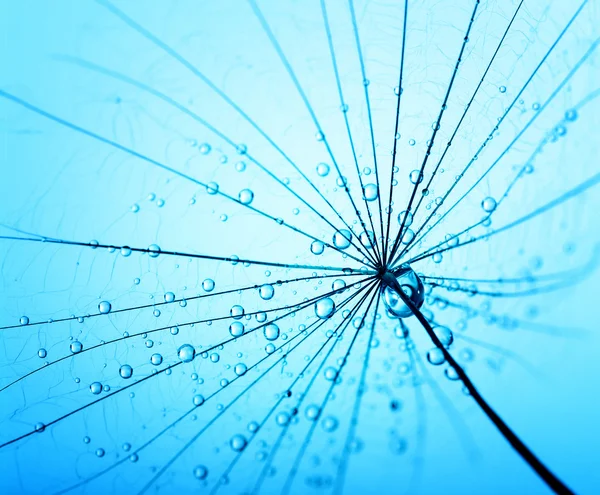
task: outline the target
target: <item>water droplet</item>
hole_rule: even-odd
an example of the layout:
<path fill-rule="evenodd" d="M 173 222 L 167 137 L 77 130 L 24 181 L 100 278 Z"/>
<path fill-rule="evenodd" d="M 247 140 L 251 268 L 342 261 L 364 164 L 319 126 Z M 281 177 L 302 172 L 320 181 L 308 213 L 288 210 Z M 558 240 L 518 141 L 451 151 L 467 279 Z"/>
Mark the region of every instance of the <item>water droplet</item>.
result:
<path fill-rule="evenodd" d="M 314 306 L 316 316 L 321 319 L 328 319 L 334 314 L 335 310 L 335 303 L 331 298 L 327 297 L 316 302 Z"/>
<path fill-rule="evenodd" d="M 101 393 L 103 389 L 103 387 L 101 383 L 99 382 L 93 382 L 89 387 L 92 394 L 97 395 Z"/>
<path fill-rule="evenodd" d="M 306 418 L 310 421 L 316 421 L 318 418 L 320 414 L 320 408 L 316 405 L 312 404 L 306 407 L 305 414 Z"/>
<path fill-rule="evenodd" d="M 185 344 L 180 347 L 179 348 L 177 352 L 178 356 L 179 359 L 184 362 L 190 362 L 194 359 L 195 355 L 195 349 L 192 345 L 188 344 Z"/>
<path fill-rule="evenodd" d="M 19 323 L 22 325 L 28 325 L 30 321 L 28 316 L 23 316 L 19 319 Z"/>
<path fill-rule="evenodd" d="M 158 353 L 156 353 L 152 355 L 150 359 L 151 363 L 152 364 L 156 366 L 160 365 L 162 363 L 163 359 L 162 355 Z"/>
<path fill-rule="evenodd" d="M 128 379 L 132 377 L 133 373 L 133 368 L 129 365 L 125 364 L 120 367 L 119 372 L 120 376 L 125 379 Z"/>
<path fill-rule="evenodd" d="M 164 300 L 165 302 L 170 303 L 174 301 L 175 299 L 175 294 L 172 292 L 166 292 L 164 295 Z"/>
<path fill-rule="evenodd" d="M 270 284 L 265 284 L 260 287 L 259 292 L 260 297 L 264 300 L 269 300 L 273 298 L 274 294 L 274 287 Z"/>
<path fill-rule="evenodd" d="M 230 334 L 234 337 L 240 337 L 244 332 L 244 328 L 245 330 L 244 324 L 238 321 L 235 321 L 230 325 L 229 330 Z"/>
<path fill-rule="evenodd" d="M 267 340 L 272 341 L 276 340 L 279 336 L 280 334 L 280 330 L 278 326 L 274 323 L 270 323 L 265 326 L 265 327 L 263 331 L 264 336 Z"/>
<path fill-rule="evenodd" d="M 491 197 L 487 197 L 482 201 L 481 205 L 484 211 L 490 213 L 494 211 L 496 209 L 497 203 L 495 199 Z"/>
<path fill-rule="evenodd" d="M 41 347 L 38 351 L 38 357 L 43 359 L 44 358 L 47 356 L 47 352 L 46 349 L 42 348 Z"/>
<path fill-rule="evenodd" d="M 254 198 L 254 194 L 252 190 L 248 189 L 244 189 L 239 192 L 238 196 L 239 202 L 245 205 L 249 205 L 252 202 Z"/>
<path fill-rule="evenodd" d="M 215 182 L 209 182 L 206 186 L 206 192 L 211 195 L 214 195 L 218 193 L 219 189 L 219 187 L 217 183 Z"/>
<path fill-rule="evenodd" d="M 378 196 L 378 192 L 377 185 L 372 183 L 371 183 L 364 186 L 363 195 L 364 199 L 367 201 L 372 201 L 376 200 Z"/>
<path fill-rule="evenodd" d="M 160 254 L 161 250 L 159 246 L 156 244 L 152 244 L 148 247 L 147 252 L 148 250 L 148 255 L 152 258 L 157 258 Z"/>
<path fill-rule="evenodd" d="M 339 424 L 339 422 L 336 417 L 331 416 L 327 416 L 327 417 L 323 419 L 322 424 L 323 429 L 327 432 L 331 432 L 336 430 Z"/>
<path fill-rule="evenodd" d="M 423 181 L 423 174 L 418 170 L 414 170 L 410 173 L 409 178 L 411 183 L 413 184 L 417 184 Z"/>
<path fill-rule="evenodd" d="M 45 429 L 45 424 L 41 422 L 39 422 L 35 424 L 35 431 L 38 432 L 43 432 Z"/>
<path fill-rule="evenodd" d="M 103 301 L 98 304 L 98 309 L 101 314 L 108 314 L 111 310 L 111 303 L 107 301 Z"/>
<path fill-rule="evenodd" d="M 211 147 L 208 143 L 202 143 L 199 147 L 199 152 L 204 155 L 206 155 L 210 152 L 212 148 Z"/>
<path fill-rule="evenodd" d="M 214 288 L 215 286 L 215 282 L 211 279 L 206 279 L 202 282 L 202 286 L 205 292 L 211 292 Z"/>
<path fill-rule="evenodd" d="M 193 397 L 193 403 L 196 407 L 200 406 L 204 403 L 205 399 L 201 394 L 198 394 Z"/>
<path fill-rule="evenodd" d="M 234 367 L 234 371 L 237 376 L 241 376 L 245 374 L 247 371 L 247 366 L 243 363 L 239 363 Z"/>
<path fill-rule="evenodd" d="M 351 238 L 351 232 L 346 229 L 341 229 L 335 233 L 333 237 L 333 244 L 339 249 L 345 249 L 349 247 Z"/>
<path fill-rule="evenodd" d="M 70 351 L 74 354 L 78 353 L 82 351 L 83 347 L 82 343 L 76 340 L 70 344 Z"/>
<path fill-rule="evenodd" d="M 451 330 L 446 327 L 442 326 L 437 326 L 433 328 L 434 332 L 444 347 L 449 348 L 453 341 L 453 334 Z"/>
<path fill-rule="evenodd" d="M 406 210 L 405 210 L 398 214 L 398 222 L 401 226 L 403 221 L 404 222 L 404 226 L 405 228 L 410 226 L 413 222 L 413 217 L 412 213 L 411 213 Z"/>
<path fill-rule="evenodd" d="M 123 257 L 128 257 L 131 255 L 132 251 L 130 247 L 128 246 L 123 246 L 120 251 L 120 252 Z"/>
<path fill-rule="evenodd" d="M 230 310 L 230 316 L 235 319 L 241 319 L 244 315 L 245 312 L 243 307 L 239 305 L 234 305 Z"/>
<path fill-rule="evenodd" d="M 247 444 L 247 440 L 244 436 L 240 434 L 236 434 L 231 438 L 230 443 L 230 447 L 236 452 L 240 452 L 245 448 Z"/>
<path fill-rule="evenodd" d="M 340 279 L 335 279 L 332 284 L 332 290 L 335 291 L 342 291 L 340 290 L 346 287 L 346 283 L 344 280 Z"/>
<path fill-rule="evenodd" d="M 328 175 L 330 171 L 330 166 L 327 164 L 322 162 L 317 165 L 316 170 L 318 175 L 322 177 L 324 177 Z"/>
<path fill-rule="evenodd" d="M 204 480 L 206 479 L 208 475 L 208 468 L 202 465 L 199 465 L 194 468 L 193 473 L 194 477 L 199 480 Z"/>
<path fill-rule="evenodd" d="M 506 91 L 506 86 L 500 86 L 499 88 L 499 92 L 501 93 L 505 93 Z"/>
<path fill-rule="evenodd" d="M 311 243 L 311 252 L 316 255 L 320 255 L 324 252 L 325 246 L 323 242 L 316 240 Z"/>
<path fill-rule="evenodd" d="M 429 350 L 427 354 L 427 359 L 432 365 L 436 365 L 437 366 L 442 364 L 446 361 L 445 360 L 443 353 L 440 349 L 436 348 Z"/>
<path fill-rule="evenodd" d="M 399 267 L 394 273 L 397 281 L 404 293 L 418 310 L 422 306 L 424 299 L 424 287 L 422 281 L 409 265 L 405 264 Z M 388 285 L 384 291 L 384 302 L 386 307 L 390 313 L 399 318 L 404 318 L 412 316 L 412 311 L 404 302 L 398 293 Z"/>

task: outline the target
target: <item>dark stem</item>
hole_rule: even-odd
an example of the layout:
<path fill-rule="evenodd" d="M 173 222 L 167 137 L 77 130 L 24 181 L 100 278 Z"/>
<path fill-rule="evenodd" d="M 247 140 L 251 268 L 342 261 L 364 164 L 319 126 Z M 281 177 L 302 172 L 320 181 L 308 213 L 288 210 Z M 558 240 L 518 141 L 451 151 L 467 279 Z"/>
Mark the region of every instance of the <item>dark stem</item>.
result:
<path fill-rule="evenodd" d="M 391 272 L 386 272 L 382 277 L 383 285 L 387 285 L 393 288 L 420 322 L 434 344 L 443 354 L 447 362 L 456 372 L 465 387 L 481 409 L 498 429 L 505 438 L 523 459 L 556 494 L 574 494 L 571 490 L 544 465 L 537 457 L 520 439 L 493 409 L 479 393 L 465 372 L 448 351 L 442 344 L 428 321 L 419 310 L 406 295 Z"/>

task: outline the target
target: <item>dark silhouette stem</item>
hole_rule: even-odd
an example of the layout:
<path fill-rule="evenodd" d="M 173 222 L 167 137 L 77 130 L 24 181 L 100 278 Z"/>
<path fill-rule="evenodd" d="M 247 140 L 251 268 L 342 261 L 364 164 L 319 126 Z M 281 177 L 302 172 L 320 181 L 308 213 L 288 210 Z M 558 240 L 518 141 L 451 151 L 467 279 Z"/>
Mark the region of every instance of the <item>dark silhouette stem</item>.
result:
<path fill-rule="evenodd" d="M 391 272 L 386 272 L 382 277 L 383 285 L 392 287 L 420 322 L 434 344 L 443 354 L 447 362 L 455 371 L 464 385 L 481 409 L 498 429 L 505 438 L 523 459 L 556 494 L 572 494 L 574 493 L 541 462 L 538 458 L 522 441 L 492 408 L 480 394 L 463 369 L 454 359 L 447 349 L 443 346 L 430 324 L 424 316 L 406 295 Z"/>

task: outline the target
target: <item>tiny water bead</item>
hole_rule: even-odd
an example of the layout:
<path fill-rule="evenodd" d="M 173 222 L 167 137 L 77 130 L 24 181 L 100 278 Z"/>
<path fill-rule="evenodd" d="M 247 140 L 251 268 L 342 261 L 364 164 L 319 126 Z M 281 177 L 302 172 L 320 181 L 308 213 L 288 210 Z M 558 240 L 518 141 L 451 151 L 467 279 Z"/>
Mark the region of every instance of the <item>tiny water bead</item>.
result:
<path fill-rule="evenodd" d="M 242 435 L 240 434 L 236 434 L 231 438 L 230 442 L 230 446 L 233 451 L 237 452 L 241 452 L 247 446 L 247 442 L 246 438 Z"/>
<path fill-rule="evenodd" d="M 493 212 L 496 208 L 497 207 L 497 203 L 495 199 L 491 197 L 487 197 L 482 201 L 481 205 L 484 211 L 489 213 Z"/>
<path fill-rule="evenodd" d="M 423 181 L 423 174 L 418 170 L 414 170 L 410 173 L 409 178 L 411 183 L 416 185 L 417 184 Z"/>
<path fill-rule="evenodd" d="M 394 271 L 393 275 L 404 293 L 417 309 L 421 307 L 424 301 L 424 287 L 420 278 L 409 265 L 405 264 Z M 404 302 L 398 293 L 389 285 L 384 289 L 384 303 L 388 311 L 393 315 L 399 318 L 404 318 L 412 316 L 412 311 Z"/>
<path fill-rule="evenodd" d="M 27 316 L 22 316 L 19 321 L 20 324 L 23 325 L 28 325 L 30 320 L 29 319 Z"/>
<path fill-rule="evenodd" d="M 239 192 L 238 197 L 239 202 L 245 205 L 249 205 L 253 201 L 254 197 L 254 194 L 252 190 L 248 189 L 244 189 Z"/>
<path fill-rule="evenodd" d="M 83 344 L 80 342 L 76 340 L 70 344 L 70 351 L 74 354 L 81 352 L 83 348 Z"/>
<path fill-rule="evenodd" d="M 206 155 L 209 154 L 212 148 L 211 147 L 208 143 L 202 143 L 199 147 L 199 151 L 202 155 Z"/>
<path fill-rule="evenodd" d="M 427 352 L 427 359 L 429 363 L 433 365 L 438 366 L 444 363 L 445 362 L 445 358 L 442 351 L 438 348 L 434 348 Z"/>
<path fill-rule="evenodd" d="M 129 365 L 125 364 L 127 365 L 122 365 L 119 370 L 119 373 L 122 378 L 127 379 L 131 378 L 133 374 L 133 368 Z"/>
<path fill-rule="evenodd" d="M 442 326 L 437 326 L 433 328 L 434 332 L 444 347 L 448 348 L 453 342 L 454 337 L 452 331 L 446 327 Z"/>
<path fill-rule="evenodd" d="M 378 189 L 376 184 L 371 183 L 364 186 L 363 195 L 364 199 L 367 201 L 373 201 L 377 199 L 378 195 Z"/>
<path fill-rule="evenodd" d="M 46 358 L 47 354 L 47 353 L 46 349 L 42 348 L 38 350 L 38 354 L 37 352 L 39 358 Z"/>
<path fill-rule="evenodd" d="M 219 189 L 219 187 L 217 183 L 215 182 L 209 182 L 206 186 L 206 192 L 210 195 L 215 195 L 218 193 Z"/>
<path fill-rule="evenodd" d="M 208 468 L 203 465 L 199 465 L 194 468 L 193 473 L 194 477 L 199 480 L 204 480 L 207 478 L 208 474 Z"/>
<path fill-rule="evenodd" d="M 245 374 L 248 368 L 247 367 L 244 363 L 239 363 L 234 367 L 234 371 L 237 376 L 241 376 Z"/>
<path fill-rule="evenodd" d="M 245 329 L 244 324 L 238 321 L 235 321 L 230 325 L 229 330 L 230 335 L 234 337 L 239 337 L 243 334 Z"/>
<path fill-rule="evenodd" d="M 103 387 L 101 383 L 99 382 L 93 382 L 89 387 L 92 394 L 97 395 L 101 393 L 103 389 Z"/>
<path fill-rule="evenodd" d="M 211 279 L 205 279 L 202 283 L 202 287 L 205 292 L 210 292 L 214 289 L 215 285 L 215 282 Z"/>
<path fill-rule="evenodd" d="M 272 341 L 276 340 L 279 336 L 280 334 L 280 330 L 278 326 L 274 323 L 270 323 L 265 326 L 265 327 L 263 331 L 264 336 L 267 340 Z"/>
<path fill-rule="evenodd" d="M 345 249 L 349 247 L 352 236 L 351 232 L 346 229 L 341 229 L 333 235 L 333 242 L 334 246 L 340 249 Z"/>
<path fill-rule="evenodd" d="M 172 292 L 166 292 L 164 295 L 164 300 L 165 302 L 170 303 L 174 301 L 175 299 L 175 294 Z"/>
<path fill-rule="evenodd" d="M 328 175 L 330 171 L 330 166 L 327 164 L 322 162 L 317 165 L 316 170 L 318 175 L 322 177 L 324 177 Z"/>
<path fill-rule="evenodd" d="M 158 353 L 156 353 L 151 356 L 150 360 L 152 365 L 156 366 L 160 365 L 162 363 L 163 359 L 162 355 Z"/>
<path fill-rule="evenodd" d="M 110 302 L 106 301 L 103 301 L 98 304 L 98 309 L 101 314 L 107 314 L 111 311 L 112 307 Z"/>
<path fill-rule="evenodd" d="M 265 284 L 260 287 L 259 292 L 261 299 L 265 300 L 269 300 L 273 298 L 274 294 L 274 287 L 270 284 Z"/>
<path fill-rule="evenodd" d="M 311 243 L 311 252 L 316 255 L 320 255 L 324 252 L 325 246 L 323 242 L 316 240 Z"/>
<path fill-rule="evenodd" d="M 177 352 L 178 358 L 183 362 L 192 362 L 195 357 L 195 349 L 192 345 L 188 344 L 185 344 L 180 347 L 179 348 Z"/>
<path fill-rule="evenodd" d="M 240 305 L 234 305 L 230 310 L 230 316 L 235 319 L 239 319 L 243 318 L 245 312 L 244 308 Z"/>
<path fill-rule="evenodd" d="M 315 313 L 318 318 L 323 319 L 327 319 L 331 317 L 335 311 L 335 303 L 331 298 L 327 297 L 316 302 L 314 306 Z"/>
<path fill-rule="evenodd" d="M 160 255 L 161 249 L 157 244 L 151 244 L 150 246 L 149 244 L 147 251 L 148 251 L 148 255 L 152 258 L 156 258 Z"/>

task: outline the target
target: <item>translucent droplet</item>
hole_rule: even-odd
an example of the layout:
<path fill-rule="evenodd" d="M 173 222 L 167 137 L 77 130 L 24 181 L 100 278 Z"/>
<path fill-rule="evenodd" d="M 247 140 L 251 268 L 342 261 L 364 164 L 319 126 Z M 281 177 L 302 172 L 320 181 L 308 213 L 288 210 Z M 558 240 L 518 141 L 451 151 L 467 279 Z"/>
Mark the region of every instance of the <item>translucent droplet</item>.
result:
<path fill-rule="evenodd" d="M 423 181 L 423 174 L 418 170 L 414 170 L 410 173 L 409 178 L 411 183 L 413 184 L 417 184 Z"/>
<path fill-rule="evenodd" d="M 160 247 L 159 246 L 155 244 L 152 244 L 148 247 L 147 252 L 148 250 L 148 254 L 151 258 L 155 258 L 159 256 L 161 251 Z"/>
<path fill-rule="evenodd" d="M 98 304 L 98 309 L 101 314 L 108 314 L 111 310 L 111 303 L 107 301 L 103 301 Z"/>
<path fill-rule="evenodd" d="M 194 468 L 193 473 L 194 477 L 199 480 L 204 480 L 207 478 L 208 474 L 208 468 L 203 465 L 199 465 Z"/>
<path fill-rule="evenodd" d="M 320 414 L 320 409 L 317 405 L 311 404 L 306 408 L 305 413 L 306 418 L 310 421 L 316 421 L 318 418 Z"/>
<path fill-rule="evenodd" d="M 28 316 L 22 316 L 19 321 L 20 324 L 23 325 L 28 325 L 30 321 Z"/>
<path fill-rule="evenodd" d="M 335 279 L 332 284 L 332 290 L 335 291 L 342 291 L 340 290 L 346 287 L 346 283 L 344 280 L 340 279 Z"/>
<path fill-rule="evenodd" d="M 205 292 L 210 292 L 214 289 L 215 285 L 215 282 L 211 279 L 206 279 L 202 282 L 202 286 Z"/>
<path fill-rule="evenodd" d="M 243 307 L 240 305 L 234 305 L 230 310 L 230 316 L 235 319 L 241 319 L 244 315 L 245 312 Z"/>
<path fill-rule="evenodd" d="M 277 414 L 276 419 L 276 423 L 280 426 L 285 426 L 289 423 L 290 419 L 289 413 L 285 412 L 281 412 Z"/>
<path fill-rule="evenodd" d="M 70 343 L 70 351 L 74 354 L 78 353 L 82 351 L 83 347 L 82 343 L 76 340 Z"/>
<path fill-rule="evenodd" d="M 505 93 L 506 91 L 506 86 L 500 86 L 499 88 L 499 92 L 501 93 Z"/>
<path fill-rule="evenodd" d="M 324 418 L 322 422 L 322 426 L 325 431 L 327 432 L 331 432 L 336 430 L 339 424 L 339 422 L 336 417 L 331 416 L 327 416 L 329 417 Z"/>
<path fill-rule="evenodd" d="M 362 245 L 368 248 L 372 248 L 375 244 L 375 236 L 373 232 L 371 231 L 365 231 L 360 234 L 359 238 L 361 242 Z"/>
<path fill-rule="evenodd" d="M 347 249 L 350 245 L 350 241 L 352 237 L 351 232 L 346 229 L 341 229 L 334 234 L 333 239 L 333 244 L 339 249 Z"/>
<path fill-rule="evenodd" d="M 316 302 L 314 306 L 316 316 L 321 319 L 328 319 L 334 314 L 335 310 L 335 303 L 331 298 L 327 297 Z"/>
<path fill-rule="evenodd" d="M 230 441 L 230 447 L 236 452 L 240 452 L 245 448 L 247 444 L 247 440 L 246 439 L 243 435 L 239 434 L 237 434 L 232 437 Z"/>
<path fill-rule="evenodd" d="M 204 396 L 200 395 L 202 394 L 198 394 L 193 397 L 193 404 L 198 407 L 199 406 L 203 404 L 205 400 Z"/>
<path fill-rule="evenodd" d="M 264 300 L 269 300 L 273 298 L 274 294 L 274 287 L 270 284 L 265 284 L 260 287 L 259 292 L 260 297 Z"/>
<path fill-rule="evenodd" d="M 103 387 L 101 383 L 99 382 L 93 382 L 89 387 L 92 394 L 97 395 L 101 393 L 103 389 Z"/>
<path fill-rule="evenodd" d="M 162 354 L 156 353 L 152 355 L 150 360 L 153 365 L 157 366 L 161 364 L 163 360 Z"/>
<path fill-rule="evenodd" d="M 365 200 L 368 201 L 372 201 L 376 200 L 378 196 L 378 192 L 377 185 L 372 183 L 371 183 L 364 186 L 363 195 Z"/>
<path fill-rule="evenodd" d="M 311 243 L 311 252 L 316 255 L 320 255 L 324 252 L 325 246 L 323 242 L 316 240 Z"/>
<path fill-rule="evenodd" d="M 394 273 L 395 278 L 406 296 L 410 299 L 414 306 L 418 309 L 422 306 L 424 299 L 424 287 L 422 281 L 409 265 L 405 264 L 399 267 Z M 399 318 L 405 318 L 412 315 L 412 311 L 404 302 L 400 296 L 391 286 L 387 286 L 384 291 L 384 302 L 386 307 L 391 314 Z"/>
<path fill-rule="evenodd" d="M 44 358 L 47 356 L 47 352 L 46 349 L 42 348 L 41 347 L 38 351 L 38 357 L 43 359 Z"/>
<path fill-rule="evenodd" d="M 219 187 L 217 183 L 215 182 L 208 182 L 210 183 L 206 184 L 206 192 L 211 195 L 214 195 L 218 193 L 219 189 Z"/>
<path fill-rule="evenodd" d="M 234 371 L 237 376 L 241 376 L 245 374 L 246 373 L 248 368 L 247 367 L 244 363 L 239 363 L 234 367 Z"/>
<path fill-rule="evenodd" d="M 272 341 L 276 340 L 278 338 L 280 334 L 280 330 L 278 326 L 274 323 L 268 323 L 264 328 L 263 332 L 264 336 L 267 340 Z"/>
<path fill-rule="evenodd" d="M 398 222 L 401 226 L 404 221 L 404 226 L 405 228 L 411 226 L 413 222 L 413 217 L 412 213 L 411 213 L 406 210 L 405 210 L 398 214 Z"/>
<path fill-rule="evenodd" d="M 211 150 L 211 146 L 207 143 L 202 143 L 199 147 L 199 152 L 204 155 L 207 155 Z"/>
<path fill-rule="evenodd" d="M 444 347 L 448 348 L 452 344 L 453 340 L 453 334 L 451 330 L 446 327 L 442 326 L 437 326 L 433 328 L 434 332 Z"/>
<path fill-rule="evenodd" d="M 96 449 L 95 453 L 97 457 L 103 457 L 105 454 L 105 450 L 103 448 L 100 448 Z"/>
<path fill-rule="evenodd" d="M 317 165 L 316 170 L 318 175 L 322 177 L 324 177 L 328 175 L 330 171 L 330 166 L 327 164 L 322 162 Z"/>
<path fill-rule="evenodd" d="M 194 359 L 195 355 L 195 349 L 192 345 L 188 344 L 185 344 L 180 347 L 179 348 L 177 352 L 178 358 L 183 362 L 190 362 Z"/>
<path fill-rule="evenodd" d="M 238 196 L 239 202 L 245 205 L 248 205 L 253 202 L 254 194 L 250 189 L 244 189 L 239 192 Z"/>
<path fill-rule="evenodd" d="M 427 360 L 433 365 L 440 365 L 444 363 L 445 359 L 443 353 L 440 349 L 436 348 L 435 348 L 428 351 L 427 356 Z"/>
<path fill-rule="evenodd" d="M 235 338 L 239 337 L 243 334 L 245 329 L 244 324 L 238 321 L 235 321 L 230 325 L 229 330 L 230 334 Z"/>
<path fill-rule="evenodd" d="M 497 203 L 495 199 L 491 197 L 486 197 L 481 203 L 483 210 L 489 213 L 493 212 L 496 209 Z"/>
<path fill-rule="evenodd" d="M 128 379 L 132 377 L 133 373 L 133 368 L 129 365 L 125 364 L 120 367 L 119 372 L 120 376 L 125 379 Z"/>

